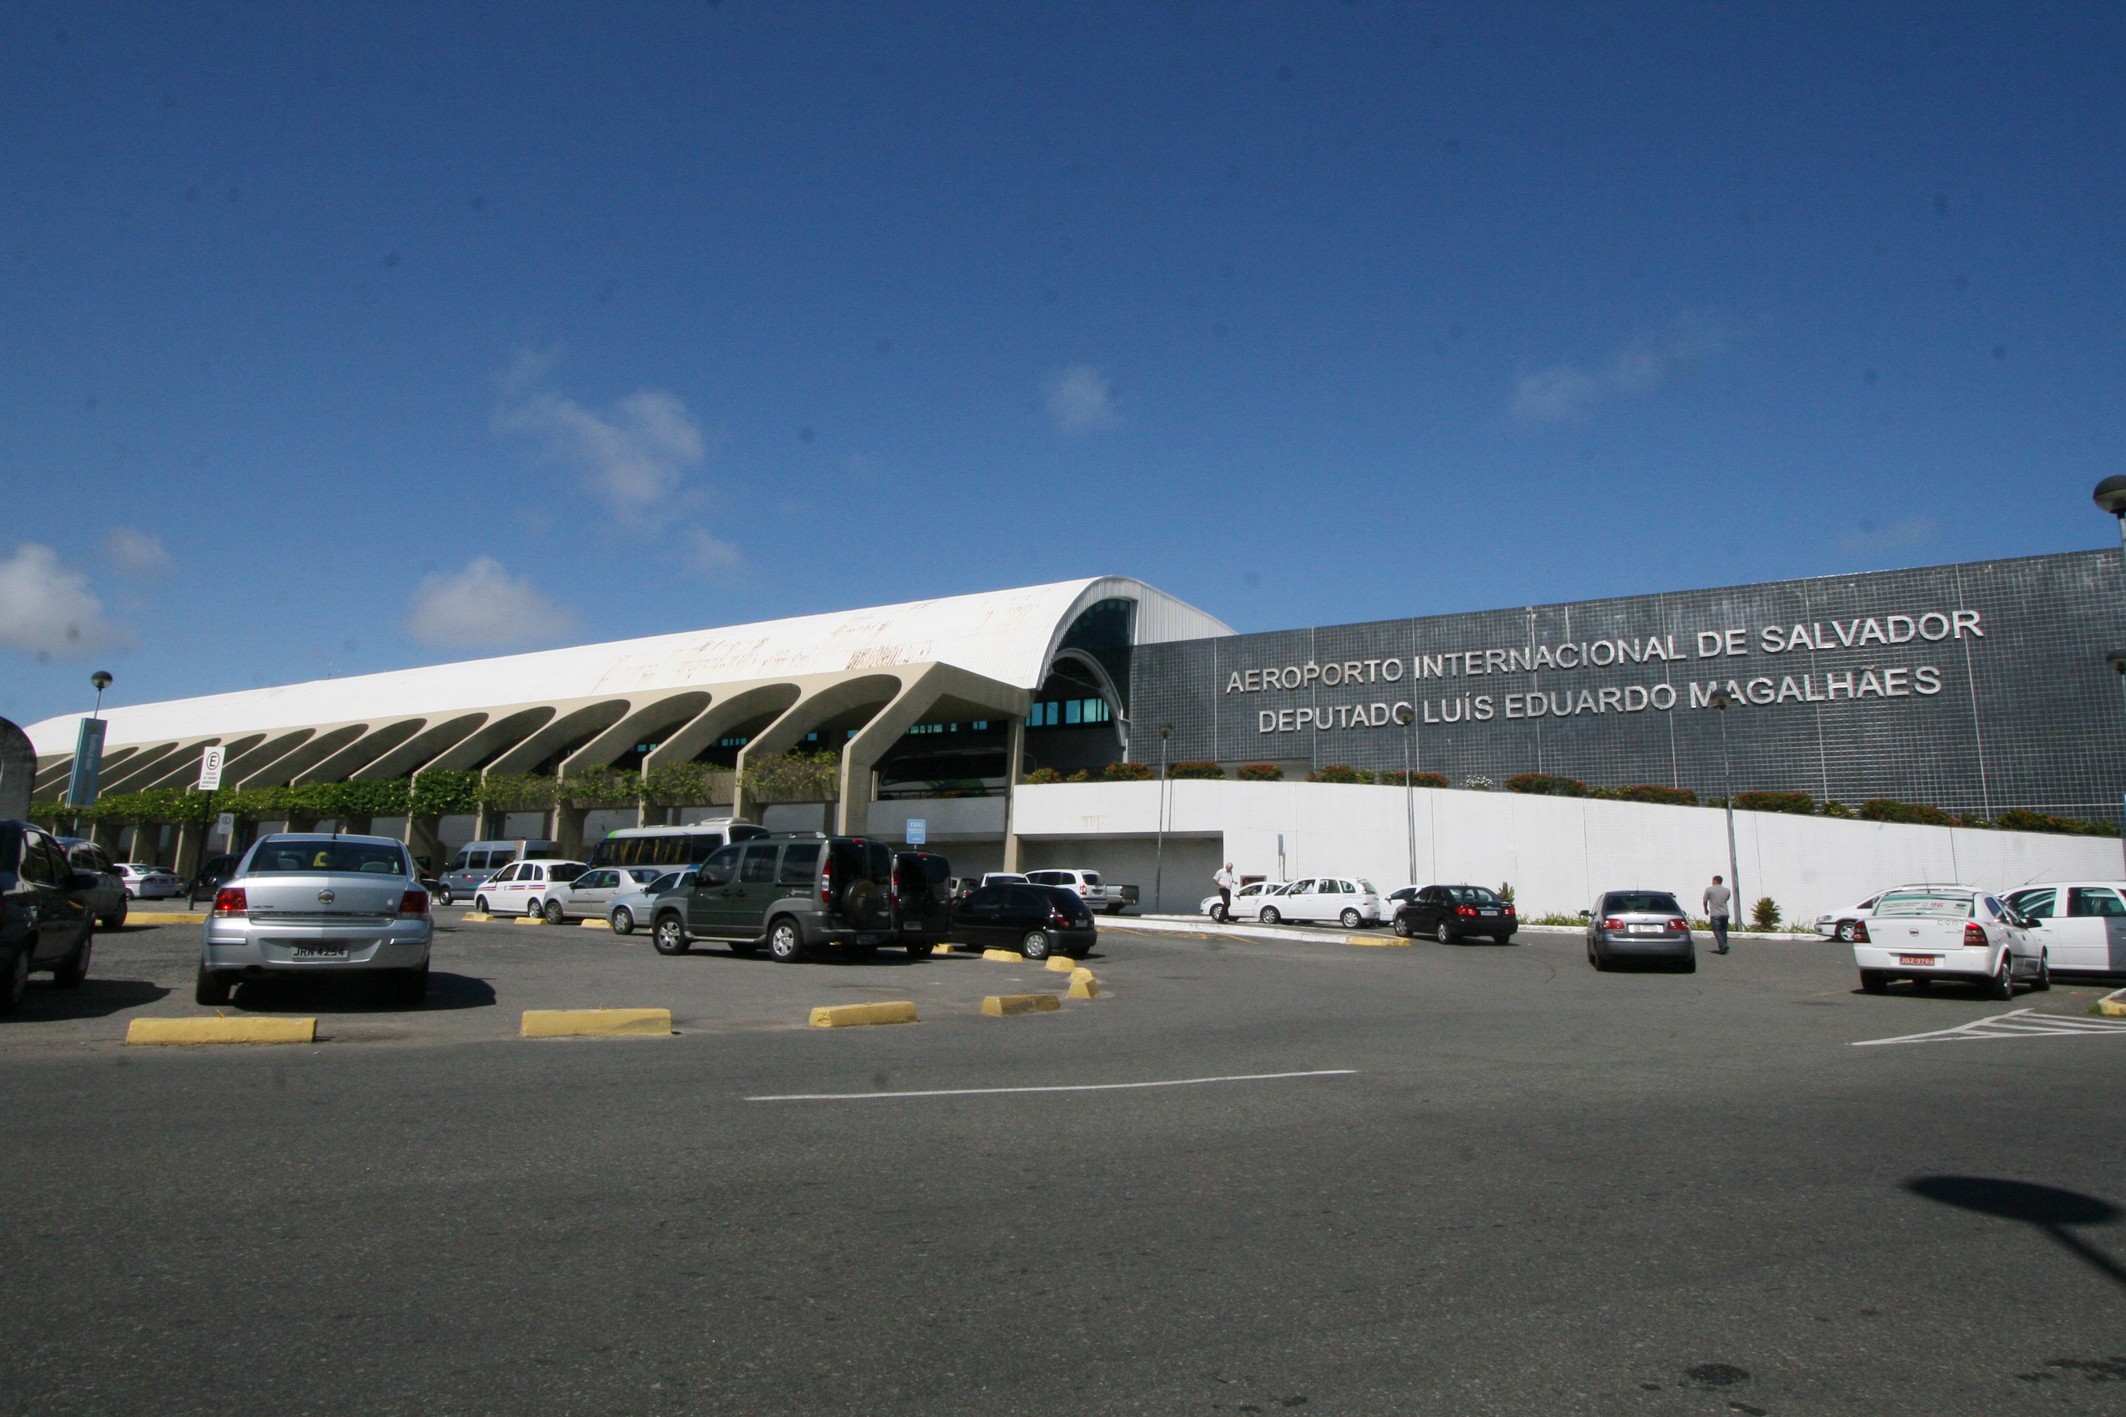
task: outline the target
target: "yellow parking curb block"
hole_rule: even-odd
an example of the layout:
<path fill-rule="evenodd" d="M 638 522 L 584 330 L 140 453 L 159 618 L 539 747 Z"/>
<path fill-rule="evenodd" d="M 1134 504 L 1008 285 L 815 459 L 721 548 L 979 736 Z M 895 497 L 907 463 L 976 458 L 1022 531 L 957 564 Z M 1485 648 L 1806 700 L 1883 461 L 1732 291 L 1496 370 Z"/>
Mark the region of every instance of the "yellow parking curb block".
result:
<path fill-rule="evenodd" d="M 1071 972 L 1073 982 L 1080 980 L 1093 980 L 1095 976 L 1090 969 L 1080 966 L 1074 968 Z"/>
<path fill-rule="evenodd" d="M 163 912 L 128 911 L 125 923 L 169 924 L 188 923 L 202 923 L 208 918 L 204 913 L 188 912 Z"/>
<path fill-rule="evenodd" d="M 135 1018 L 130 1022 L 125 1041 L 129 1045 L 149 1045 L 309 1043 L 315 1040 L 316 1018 L 233 1017 L 218 1016 L 178 1018 Z"/>
<path fill-rule="evenodd" d="M 512 923 L 520 925 L 536 925 L 543 926 L 548 924 L 542 915 L 534 914 L 523 914 L 513 918 Z"/>
<path fill-rule="evenodd" d="M 984 949 L 981 956 L 985 961 L 1006 962 L 1024 962 L 1024 956 L 1018 952 L 998 949 Z"/>
<path fill-rule="evenodd" d="M 522 1015 L 519 1036 L 527 1038 L 641 1036 L 666 1036 L 672 1033 L 670 1010 L 662 1008 L 624 1008 L 587 1010 L 525 1010 Z"/>
<path fill-rule="evenodd" d="M 2126 1017 L 2126 989 L 2120 989 L 2100 999 L 2097 1004 L 2097 1011 L 2102 1015 L 2116 1017 Z"/>
<path fill-rule="evenodd" d="M 1050 971 L 1062 973 L 1072 973 L 1079 968 L 1077 961 L 1066 956 L 1052 955 L 1046 961 L 1045 968 Z"/>
<path fill-rule="evenodd" d="M 490 913 L 473 911 L 468 911 L 460 918 L 465 922 L 492 922 L 497 918 Z"/>
<path fill-rule="evenodd" d="M 1390 936 L 1384 937 L 1347 936 L 1344 941 L 1350 945 L 1373 947 L 1408 947 L 1414 945 L 1414 939 Z"/>
<path fill-rule="evenodd" d="M 1070 983 L 1066 997 L 1070 999 L 1087 1000 L 1097 997 L 1099 990 L 1098 981 L 1087 972 L 1082 978 L 1074 976 Z"/>
<path fill-rule="evenodd" d="M 808 1021 L 809 1026 L 818 1028 L 909 1023 L 919 1022 L 914 1001 L 890 1001 L 886 1002 L 817 1007 L 811 1010 Z"/>
<path fill-rule="evenodd" d="M 990 996 L 985 998 L 981 1006 L 981 1013 L 987 1016 L 1001 1017 L 1060 1010 L 1060 1001 L 1057 996 L 1044 994 L 1022 994 L 1007 996 Z"/>
<path fill-rule="evenodd" d="M 587 918 L 580 922 L 580 928 L 605 929 L 611 929 L 610 921 L 603 918 Z"/>

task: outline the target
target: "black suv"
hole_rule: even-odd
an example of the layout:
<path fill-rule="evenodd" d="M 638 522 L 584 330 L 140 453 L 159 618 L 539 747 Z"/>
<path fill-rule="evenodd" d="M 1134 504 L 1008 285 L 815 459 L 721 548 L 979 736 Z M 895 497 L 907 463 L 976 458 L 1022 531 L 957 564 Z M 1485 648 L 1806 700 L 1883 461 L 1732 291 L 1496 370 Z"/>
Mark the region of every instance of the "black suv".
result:
<path fill-rule="evenodd" d="M 775 960 L 794 963 L 811 950 L 834 944 L 856 959 L 866 957 L 882 944 L 903 944 L 911 956 L 928 955 L 941 935 L 927 925 L 927 913 L 905 921 L 916 928 L 902 931 L 894 849 L 885 842 L 860 837 L 829 837 L 818 834 L 779 834 L 717 849 L 698 867 L 692 889 L 660 898 L 653 924 L 653 945 L 661 954 L 685 953 L 696 940 L 725 940 L 737 954 L 750 953 L 764 944 Z"/>
<path fill-rule="evenodd" d="M 895 855 L 895 906 L 898 938 L 905 944 L 940 944 L 949 938 L 952 924 L 951 867 L 947 857 L 926 852 L 904 851 Z"/>
<path fill-rule="evenodd" d="M 954 907 L 953 938 L 970 945 L 1020 950 L 1029 960 L 1044 960 L 1054 953 L 1081 959 L 1097 945 L 1097 926 L 1089 909 L 1076 892 L 1065 888 L 1030 884 L 998 884 L 979 887 Z"/>
<path fill-rule="evenodd" d="M 0 1014 L 13 1013 L 21 1006 L 30 972 L 51 971 L 60 988 L 78 987 L 87 975 L 93 941 L 94 926 L 89 899 L 99 877 L 75 868 L 58 840 L 30 822 L 0 821 Z"/>

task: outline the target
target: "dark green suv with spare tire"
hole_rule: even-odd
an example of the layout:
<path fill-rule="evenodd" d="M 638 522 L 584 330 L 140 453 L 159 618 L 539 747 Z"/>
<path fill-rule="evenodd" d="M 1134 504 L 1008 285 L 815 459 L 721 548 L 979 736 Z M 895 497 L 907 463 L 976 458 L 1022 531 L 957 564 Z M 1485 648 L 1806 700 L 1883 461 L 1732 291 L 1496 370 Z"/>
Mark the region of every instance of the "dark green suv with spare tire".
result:
<path fill-rule="evenodd" d="M 742 955 L 764 947 L 775 960 L 794 963 L 810 951 L 836 946 L 851 957 L 866 957 L 882 945 L 900 945 L 916 956 L 930 954 L 938 935 L 920 925 L 902 937 L 895 900 L 895 849 L 884 841 L 859 837 L 830 837 L 818 834 L 778 834 L 720 848 L 699 866 L 691 889 L 659 898 L 652 925 L 654 946 L 661 954 L 683 954 L 696 942 L 721 941 Z"/>

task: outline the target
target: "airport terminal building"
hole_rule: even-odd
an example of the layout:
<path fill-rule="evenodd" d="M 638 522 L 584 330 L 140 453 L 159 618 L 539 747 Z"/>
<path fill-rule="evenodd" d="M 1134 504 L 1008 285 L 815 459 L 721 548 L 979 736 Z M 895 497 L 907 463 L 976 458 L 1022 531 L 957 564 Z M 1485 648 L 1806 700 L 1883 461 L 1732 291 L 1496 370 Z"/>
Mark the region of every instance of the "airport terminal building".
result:
<path fill-rule="evenodd" d="M 2125 582 L 2116 553 L 2076 553 L 1245 635 L 1141 581 L 1113 576 L 107 710 L 102 794 L 191 786 L 205 746 L 223 748 L 225 789 L 418 778 L 423 772 L 567 778 L 701 764 L 705 790 L 690 803 L 336 823 L 401 835 L 431 859 L 481 836 L 553 837 L 571 855 L 613 828 L 736 815 L 782 827 L 922 837 L 973 871 L 1103 858 L 1147 878 L 1173 867 L 1193 881 L 1243 840 L 1278 843 L 1274 871 L 1305 855 L 1275 818 L 1309 772 L 1328 766 L 1440 774 L 1456 789 L 1541 772 L 1608 788 L 1653 783 L 1697 792 L 1793 791 L 1852 804 L 1887 797 L 1987 819 L 2011 807 L 2109 821 L 2126 787 L 2126 704 L 2103 656 L 2126 643 Z M 1220 786 L 1192 781 L 1145 799 L 1142 783 L 1098 783 L 1110 763 L 1277 765 L 1284 797 L 1227 791 L 1218 815 L 1177 825 L 1175 800 Z M 834 754 L 839 767 L 825 802 L 749 797 L 748 767 L 792 751 Z M 1416 809 L 1382 788 L 1307 787 L 1308 792 L 1377 794 L 1395 804 L 1380 875 L 1425 874 Z M 64 791 L 79 722 L 72 717 L 31 724 L 40 800 Z M 186 867 L 206 843 L 139 828 L 129 853 Z M 1473 793 L 1426 794 L 1442 854 Z M 1157 837 L 1157 862 L 1128 844 Z M 243 823 L 239 838 L 281 823 Z M 1334 851 L 1362 849 L 1346 832 Z"/>

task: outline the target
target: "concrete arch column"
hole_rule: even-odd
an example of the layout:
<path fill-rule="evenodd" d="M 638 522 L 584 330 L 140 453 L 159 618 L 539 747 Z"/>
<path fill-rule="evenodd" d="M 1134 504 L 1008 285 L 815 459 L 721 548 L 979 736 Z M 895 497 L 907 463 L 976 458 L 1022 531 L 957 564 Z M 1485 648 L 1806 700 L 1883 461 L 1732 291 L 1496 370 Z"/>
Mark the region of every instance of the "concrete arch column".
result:
<path fill-rule="evenodd" d="M 782 715 L 803 696 L 802 685 L 788 681 L 762 682 L 727 693 L 670 736 L 644 760 L 644 775 L 657 767 L 691 762 L 721 736 L 739 726 L 768 715 Z M 733 816 L 744 816 L 734 799 Z"/>
<path fill-rule="evenodd" d="M 744 772 L 754 760 L 780 755 L 801 745 L 804 734 L 873 703 L 882 709 L 902 692 L 906 679 L 904 672 L 867 674 L 833 679 L 806 687 L 783 713 L 745 745 L 737 754 L 733 815 L 757 820 L 754 804 L 744 788 Z M 845 745 L 821 744 L 840 755 Z M 877 716 L 875 709 L 865 722 Z"/>
<path fill-rule="evenodd" d="M 435 723 L 401 745 L 386 750 L 374 759 L 349 775 L 349 780 L 381 781 L 404 775 L 411 777 L 478 730 L 488 720 L 485 713 L 475 712 L 454 717 L 445 722 Z"/>
<path fill-rule="evenodd" d="M 362 738 L 369 730 L 369 724 L 355 723 L 323 729 L 314 737 L 293 747 L 270 764 L 255 771 L 245 778 L 244 785 L 252 787 L 274 787 L 291 785 L 300 780 L 311 780 L 307 771 L 333 757 Z"/>
<path fill-rule="evenodd" d="M 360 769 L 393 747 L 399 746 L 419 733 L 426 721 L 423 717 L 371 724 L 360 736 L 330 752 L 309 766 L 294 773 L 290 780 L 291 784 L 338 782 L 353 778 Z"/>
<path fill-rule="evenodd" d="M 899 691 L 843 746 L 837 830 L 843 834 L 862 834 L 867 828 L 875 765 L 913 726 L 942 707 L 956 717 L 974 717 L 978 713 L 1012 721 L 1008 782 L 1015 785 L 1022 742 L 1020 731 L 1031 701 L 1030 691 L 1009 686 L 946 664 L 935 663 L 924 666 L 903 681 Z M 1007 805 L 1006 858 L 1016 859 L 1015 841 L 1009 829 L 1009 809 Z"/>

